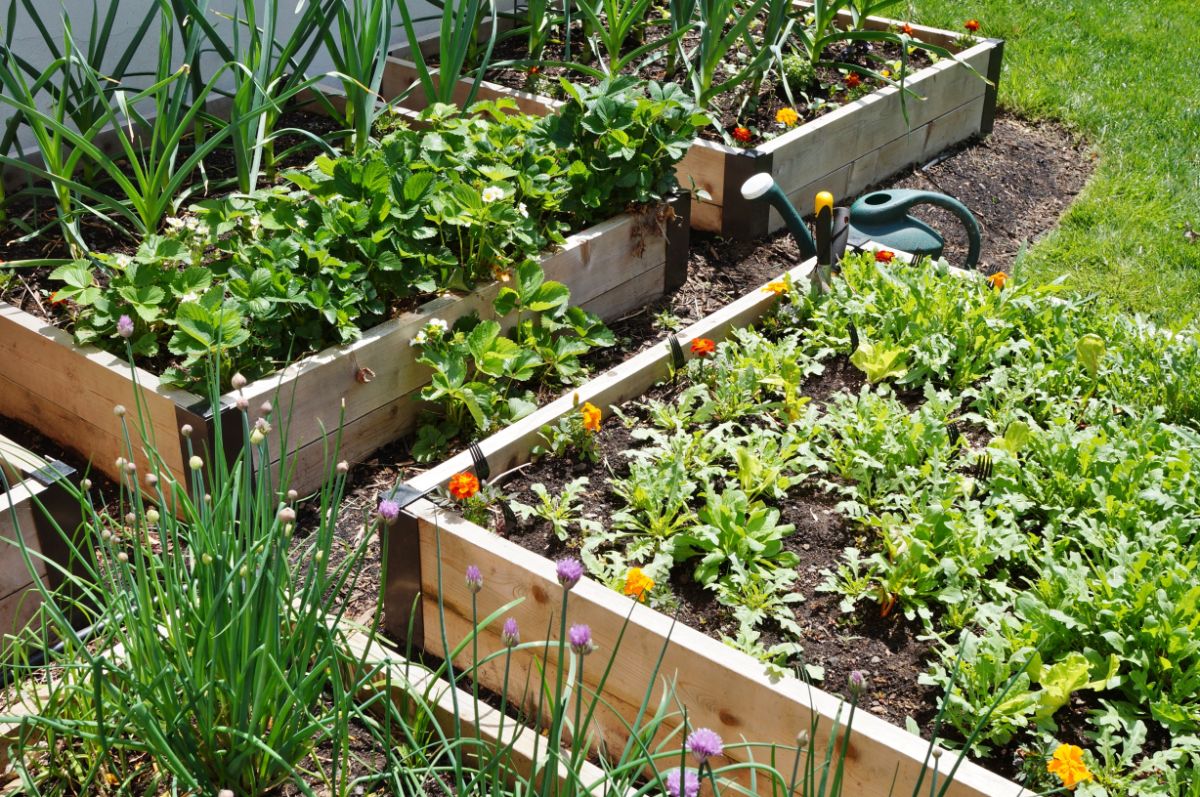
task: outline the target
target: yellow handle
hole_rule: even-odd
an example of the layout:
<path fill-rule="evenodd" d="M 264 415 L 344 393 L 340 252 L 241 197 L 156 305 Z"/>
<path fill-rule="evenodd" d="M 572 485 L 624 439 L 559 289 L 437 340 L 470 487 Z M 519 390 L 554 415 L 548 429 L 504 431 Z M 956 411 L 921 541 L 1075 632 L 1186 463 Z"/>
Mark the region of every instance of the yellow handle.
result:
<path fill-rule="evenodd" d="M 823 208 L 828 208 L 832 212 L 834 204 L 834 198 L 831 192 L 826 191 L 822 191 L 816 194 L 815 203 L 815 212 L 818 216 Z"/>

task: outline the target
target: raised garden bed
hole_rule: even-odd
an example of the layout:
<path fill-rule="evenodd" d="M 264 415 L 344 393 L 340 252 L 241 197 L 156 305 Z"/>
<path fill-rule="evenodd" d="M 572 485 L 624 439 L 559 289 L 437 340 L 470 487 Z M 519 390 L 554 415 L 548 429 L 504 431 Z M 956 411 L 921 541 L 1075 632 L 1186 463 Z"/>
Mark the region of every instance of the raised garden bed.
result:
<path fill-rule="evenodd" d="M 168 469 L 185 482 L 187 446 L 178 436 L 181 425 L 191 424 L 196 440 L 204 440 L 211 410 L 206 399 L 189 391 L 166 388 L 153 373 L 138 368 L 135 381 L 125 360 L 90 347 L 77 346 L 69 334 L 16 307 L 0 301 L 0 414 L 38 420 L 47 435 L 91 460 L 99 471 L 115 477 L 114 461 L 126 451 L 119 421 L 113 414 L 114 405 L 144 404 L 149 431 Z M 293 411 L 287 434 L 288 449 L 299 453 L 292 482 L 297 490 L 309 491 L 321 482 L 324 432 L 335 427 L 344 401 L 342 456 L 352 461 L 412 429 L 419 406 L 415 395 L 428 381 L 428 372 L 415 364 L 417 354 L 408 343 L 433 317 L 451 321 L 474 311 L 487 318 L 499 283 L 491 283 L 464 295 L 446 295 L 365 332 L 354 344 L 326 349 L 246 386 L 242 393 L 255 408 L 267 398 Z M 543 256 L 545 277 L 565 283 L 571 290 L 573 303 L 610 320 L 657 297 L 680 281 L 686 270 L 688 198 L 672 200 L 675 218 L 661 221 L 653 211 L 623 215 L 571 236 L 560 250 Z M 226 409 L 234 403 L 231 394 L 221 399 Z"/>
<path fill-rule="evenodd" d="M 24 628 L 42 603 L 21 548 L 27 549 L 33 569 L 51 590 L 60 582 L 59 573 L 42 556 L 65 566 L 66 549 L 55 525 L 70 533 L 80 521 L 79 507 L 74 498 L 57 481 L 75 474 L 74 469 L 56 460 L 47 460 L 5 436 L 0 434 L 0 653 L 7 647 L 6 635 L 14 634 Z"/>
<path fill-rule="evenodd" d="M 599 645 L 613 645 L 628 615 L 630 623 L 623 636 L 615 677 L 610 679 L 603 695 L 615 712 L 628 721 L 638 709 L 644 685 L 665 645 L 661 674 L 673 679 L 693 725 L 711 727 L 725 738 L 743 738 L 789 745 L 814 714 L 826 727 L 838 714 L 838 699 L 793 677 L 768 677 L 761 662 L 644 605 L 636 605 L 601 584 L 585 578 L 572 592 L 572 621 L 589 623 Z M 557 604 L 559 591 L 553 562 L 502 538 L 425 499 L 416 500 L 387 532 L 385 574 L 385 621 L 391 634 L 404 639 L 411 620 L 415 645 L 439 650 L 439 603 L 444 604 L 446 629 L 451 639 L 465 636 L 471 625 L 472 594 L 459 576 L 469 564 L 481 568 L 484 589 L 476 598 L 483 606 L 498 605 L 519 596 L 527 599 L 512 612 L 522 626 L 543 624 Z M 479 444 L 493 475 L 529 462 L 532 447 L 542 442 L 539 429 L 575 411 L 585 401 L 606 409 L 638 396 L 670 373 L 673 355 L 664 345 L 638 355 Z M 917 736 L 868 714 L 855 719 L 847 760 L 847 790 L 870 797 L 887 795 L 894 781 L 903 794 L 917 781 L 929 744 Z M 775 304 L 775 294 L 759 289 L 678 333 L 682 341 L 701 337 L 723 339 L 732 329 L 755 322 Z M 967 761 L 960 766 L 949 795 L 1018 795 L 1022 787 Z M 405 483 L 399 493 L 409 498 L 436 488 L 454 474 L 471 468 L 474 460 L 466 452 Z M 620 744 L 624 728 L 620 717 L 597 716 L 598 725 L 609 744 Z M 484 668 L 482 682 L 497 691 L 504 676 L 497 668 Z M 791 280 L 805 281 L 814 264 L 808 261 L 789 272 Z M 490 628 L 483 635 L 489 648 L 499 644 L 499 628 Z M 946 754 L 937 763 L 940 773 L 948 772 L 956 757 Z M 423 595 L 417 615 L 409 617 L 416 594 Z"/>
<path fill-rule="evenodd" d="M 915 163 L 923 163 L 954 144 L 992 131 L 1004 44 L 1003 40 L 987 39 L 960 50 L 956 33 L 912 24 L 914 38 L 956 51 L 956 60 L 944 59 L 909 75 L 905 86 L 924 99 L 909 97 L 903 106 L 900 90 L 889 85 L 751 148 L 738 148 L 697 137 L 676 170 L 680 186 L 705 190 L 711 198 L 693 203 L 691 221 L 695 228 L 743 241 L 783 227 L 781 217 L 765 205 L 745 200 L 740 193 L 741 184 L 751 175 L 768 170 L 796 206 L 807 211 L 810 197 L 820 190 L 830 190 L 838 197 L 851 196 Z M 412 89 L 401 104 L 417 110 L 425 104 L 414 63 L 404 59 L 405 47 L 390 59 L 383 85 L 384 96 L 395 97 Z M 483 100 L 506 97 L 515 101 L 523 112 L 545 114 L 560 104 L 556 100 L 482 80 L 476 98 Z M 899 22 L 871 17 L 864 26 L 870 30 L 897 29 Z M 423 52 L 436 53 L 438 38 L 430 35 L 419 42 Z M 466 96 L 471 83 L 463 79 L 455 96 L 460 103 Z"/>

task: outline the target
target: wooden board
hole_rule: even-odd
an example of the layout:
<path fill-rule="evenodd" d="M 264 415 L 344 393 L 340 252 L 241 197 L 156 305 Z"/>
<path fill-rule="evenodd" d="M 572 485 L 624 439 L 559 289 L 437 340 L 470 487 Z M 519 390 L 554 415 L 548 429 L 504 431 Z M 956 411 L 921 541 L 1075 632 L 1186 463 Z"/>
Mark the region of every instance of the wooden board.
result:
<path fill-rule="evenodd" d="M 595 656 L 606 657 L 629 617 L 614 673 L 609 679 L 603 696 L 626 720 L 634 714 L 653 675 L 652 666 L 665 646 L 664 666 L 658 677 L 673 678 L 692 725 L 711 727 L 725 738 L 788 745 L 814 715 L 820 720 L 819 742 L 823 744 L 839 707 L 839 700 L 794 678 L 771 681 L 758 661 L 692 629 L 676 625 L 667 616 L 632 602 L 600 584 L 584 579 L 570 595 L 569 622 L 588 623 L 601 649 Z M 540 635 L 562 599 L 552 562 L 420 499 L 406 510 L 405 518 L 388 532 L 386 619 L 391 633 L 403 636 L 415 583 L 424 595 L 440 595 L 446 609 L 447 637 L 458 640 L 472 627 L 471 598 L 461 575 L 469 564 L 480 567 L 485 585 L 478 597 L 481 614 L 521 596 L 526 600 L 512 612 L 523 629 Z M 573 411 L 578 402 L 589 401 L 605 409 L 636 396 L 668 373 L 670 353 L 666 344 L 646 350 L 479 444 L 494 474 L 526 462 L 541 426 Z M 847 762 L 847 793 L 871 797 L 887 796 L 895 776 L 897 793 L 910 792 L 928 751 L 926 741 L 861 710 L 856 716 Z M 717 339 L 762 316 L 777 299 L 761 287 L 679 333 L 681 341 L 701 336 Z M 948 793 L 957 797 L 1016 797 L 1021 787 L 969 762 L 963 762 Z M 445 483 L 451 474 L 471 467 L 471 456 L 465 451 L 407 483 L 420 493 Z M 436 653 L 441 650 L 439 616 L 435 599 L 423 600 L 420 642 Z M 598 717 L 596 730 L 612 743 L 621 741 L 623 724 L 612 714 Z M 483 632 L 483 649 L 490 651 L 500 644 L 497 627 Z M 493 668 L 480 674 L 488 688 L 499 688 L 502 675 Z M 811 260 L 790 271 L 793 281 L 805 280 L 814 265 Z M 943 774 L 953 767 L 954 755 L 946 753 L 937 764 Z M 404 535 L 417 535 L 418 560 L 412 560 L 413 540 Z"/>
<path fill-rule="evenodd" d="M 535 762 L 539 762 L 539 771 L 545 774 L 546 740 L 531 728 L 510 717 L 505 717 L 496 709 L 462 688 L 452 688 L 449 682 L 435 678 L 433 672 L 370 640 L 365 634 L 355 633 L 347 639 L 345 650 L 354 661 L 361 677 L 374 670 L 378 672 L 374 693 L 390 687 L 394 704 L 404 706 L 407 697 L 418 696 L 430 704 L 434 718 L 445 734 L 454 734 L 456 716 L 463 738 L 478 738 L 483 745 L 495 750 L 505 750 L 506 771 L 514 772 L 527 780 L 535 770 Z M 611 796 L 604 788 L 604 770 L 585 760 L 573 774 L 564 761 L 557 766 L 558 793 L 578 793 Z"/>
<path fill-rule="evenodd" d="M 0 466 L 7 481 L 7 490 L 0 483 L 0 651 L 6 646 L 4 635 L 13 634 L 25 626 L 41 604 L 40 595 L 34 584 L 34 575 L 52 589 L 62 582 L 59 566 L 66 566 L 67 550 L 59 529 L 71 534 L 81 518 L 79 505 L 66 489 L 53 481 L 53 474 L 61 474 L 65 479 L 74 477 L 73 470 L 59 463 L 52 463 L 5 437 L 0 435 Z"/>

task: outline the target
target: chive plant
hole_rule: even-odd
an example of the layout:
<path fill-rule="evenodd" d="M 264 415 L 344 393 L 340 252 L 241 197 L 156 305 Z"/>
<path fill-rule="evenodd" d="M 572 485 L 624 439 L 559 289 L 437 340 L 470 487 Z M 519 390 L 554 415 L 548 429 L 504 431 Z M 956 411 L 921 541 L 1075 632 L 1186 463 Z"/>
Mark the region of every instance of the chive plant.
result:
<path fill-rule="evenodd" d="M 391 44 L 394 0 L 347 0 L 336 7 L 335 22 L 325 32 L 326 49 L 334 64 L 334 76 L 340 80 L 346 100 L 345 118 L 348 126 L 353 132 L 353 152 L 360 155 L 369 144 L 371 132 L 379 113 L 390 105 L 380 102 L 380 90 Z"/>
<path fill-rule="evenodd" d="M 72 489 L 84 518 L 81 529 L 57 528 L 66 560 L 47 558 L 17 543 L 42 599 L 39 633 L 45 646 L 54 637 L 61 643 L 47 648 L 42 689 L 18 687 L 33 712 L 18 719 L 21 731 L 10 757 L 27 793 L 95 793 L 122 783 L 129 792 L 214 794 L 226 788 L 238 795 L 259 795 L 287 781 L 314 795 L 298 768 L 319 742 L 331 739 L 335 757 L 326 774 L 329 784 L 346 783 L 346 725 L 359 689 L 373 675 L 347 676 L 344 616 L 370 527 L 349 547 L 335 537 L 348 468 L 330 465 L 324 485 L 311 500 L 313 530 L 302 540 L 293 540 L 302 507 L 288 485 L 289 463 L 273 468 L 269 433 L 276 414 L 267 406 L 249 409 L 242 401 L 236 414 L 248 446 L 228 460 L 209 452 L 223 452 L 226 434 L 218 415 L 208 444 L 183 427 L 189 456 L 186 480 L 176 480 L 152 445 L 145 446 L 148 473 L 134 466 L 135 439 L 154 440 L 140 405 L 135 423 L 120 407 L 128 458 L 117 461 L 124 474 L 117 503 L 101 506 L 87 481 Z M 18 643 L 7 653 L 12 673 L 30 674 L 33 663 Z M 64 585 L 52 591 L 38 567 L 48 568 Z M 340 435 L 334 434 L 327 452 L 335 458 Z"/>

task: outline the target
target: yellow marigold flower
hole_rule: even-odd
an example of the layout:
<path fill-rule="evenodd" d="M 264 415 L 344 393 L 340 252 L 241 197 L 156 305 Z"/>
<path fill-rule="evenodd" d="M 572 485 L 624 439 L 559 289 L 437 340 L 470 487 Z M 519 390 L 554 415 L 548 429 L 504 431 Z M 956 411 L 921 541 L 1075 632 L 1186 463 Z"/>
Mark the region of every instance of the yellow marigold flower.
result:
<path fill-rule="evenodd" d="M 655 582 L 640 567 L 633 567 L 628 572 L 623 593 L 640 601 L 645 602 L 649 592 L 653 589 Z"/>
<path fill-rule="evenodd" d="M 1047 772 L 1056 775 L 1062 780 L 1064 787 L 1072 790 L 1081 782 L 1092 780 L 1093 776 L 1082 759 L 1082 748 L 1069 744 L 1059 744 L 1047 766 Z"/>
<path fill-rule="evenodd" d="M 793 108 L 785 107 L 778 110 L 775 117 L 777 122 L 788 127 L 794 126 L 799 121 L 799 115 Z"/>
<path fill-rule="evenodd" d="M 1005 272 L 1001 271 L 990 275 L 987 279 L 988 284 L 995 289 L 1002 290 L 1007 284 L 1009 277 Z"/>
<path fill-rule="evenodd" d="M 774 281 L 767 284 L 763 290 L 777 295 L 781 295 L 787 292 L 787 286 L 786 282 L 782 280 Z"/>
<path fill-rule="evenodd" d="M 600 409 L 589 402 L 585 402 L 581 408 L 581 413 L 584 429 L 591 432 L 598 432 L 600 428 L 602 414 Z"/>

